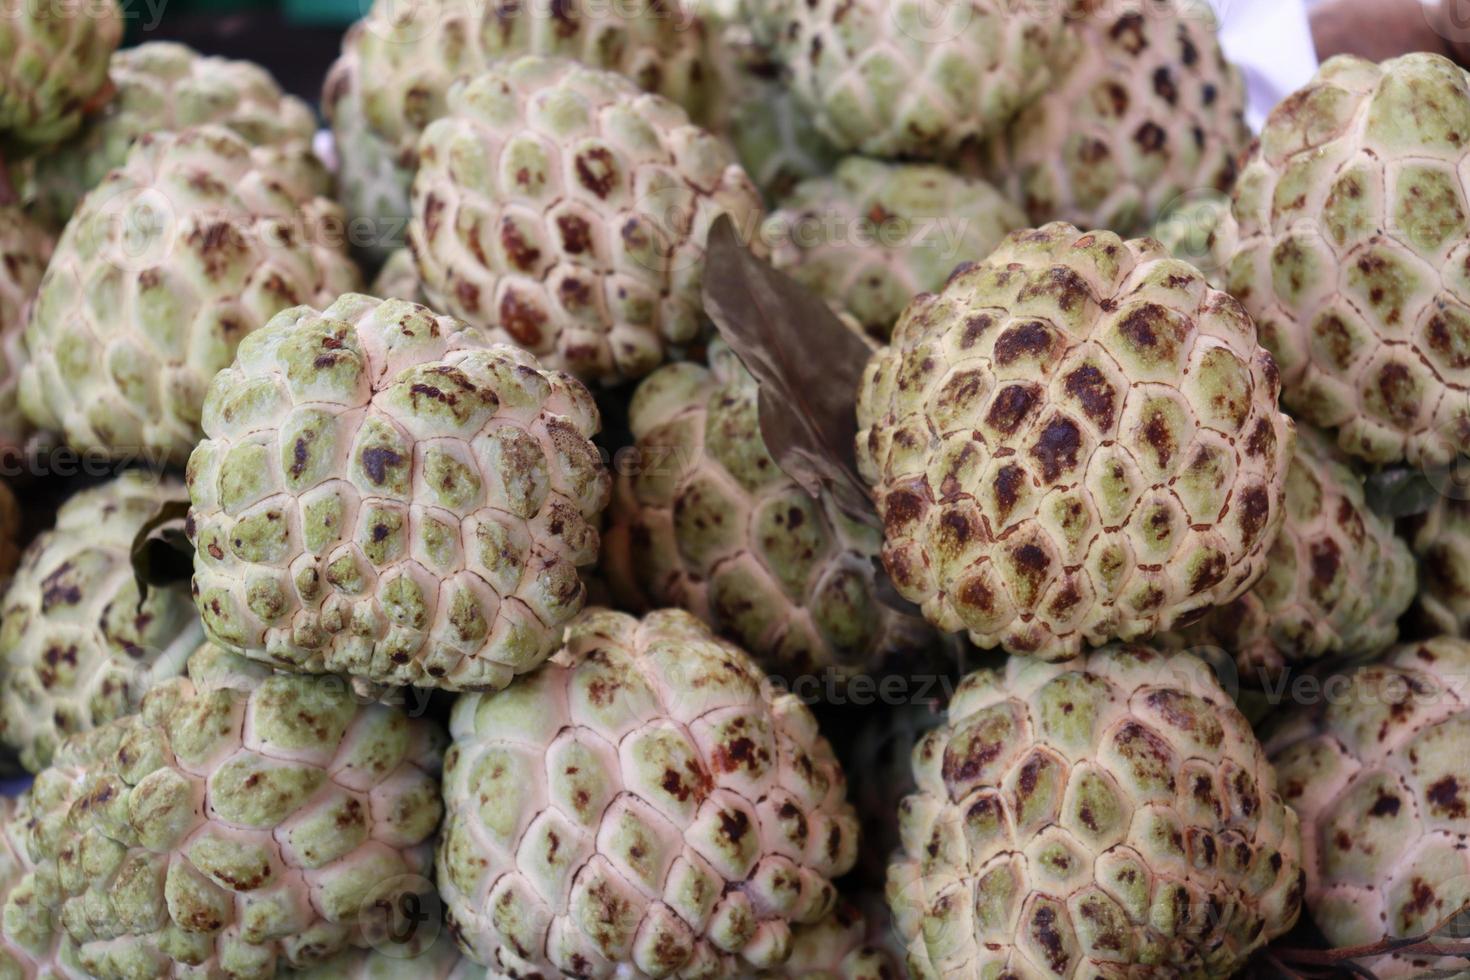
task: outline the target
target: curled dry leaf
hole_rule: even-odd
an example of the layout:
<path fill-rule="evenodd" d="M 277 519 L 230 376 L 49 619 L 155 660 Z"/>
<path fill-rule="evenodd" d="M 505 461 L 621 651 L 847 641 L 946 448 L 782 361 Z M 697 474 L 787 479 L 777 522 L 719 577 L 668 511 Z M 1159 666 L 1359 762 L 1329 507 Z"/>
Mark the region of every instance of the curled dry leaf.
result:
<path fill-rule="evenodd" d="M 182 524 L 188 514 L 189 500 L 182 499 L 163 503 L 156 514 L 143 524 L 134 538 L 130 553 L 134 576 L 138 587 L 140 608 L 146 598 L 150 587 L 164 587 L 189 580 L 193 566 L 193 549 Z"/>

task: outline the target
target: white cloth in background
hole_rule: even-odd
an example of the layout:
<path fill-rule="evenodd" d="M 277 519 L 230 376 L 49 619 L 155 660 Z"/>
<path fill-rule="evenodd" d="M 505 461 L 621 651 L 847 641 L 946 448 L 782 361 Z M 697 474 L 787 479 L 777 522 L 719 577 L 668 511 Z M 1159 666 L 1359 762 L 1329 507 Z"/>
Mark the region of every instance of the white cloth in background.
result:
<path fill-rule="evenodd" d="M 1210 0 L 1220 22 L 1220 39 L 1227 57 L 1240 67 L 1247 83 L 1249 99 L 1247 118 L 1253 129 L 1258 131 L 1271 109 L 1285 96 L 1308 82 L 1316 70 L 1318 62 L 1308 23 L 1307 4 L 1302 0 Z"/>

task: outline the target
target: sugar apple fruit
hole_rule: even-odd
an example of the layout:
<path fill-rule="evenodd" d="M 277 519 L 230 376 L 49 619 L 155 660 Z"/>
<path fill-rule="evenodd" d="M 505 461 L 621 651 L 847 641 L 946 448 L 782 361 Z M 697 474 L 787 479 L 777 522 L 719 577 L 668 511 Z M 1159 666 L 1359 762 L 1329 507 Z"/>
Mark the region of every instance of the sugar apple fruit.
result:
<path fill-rule="evenodd" d="M 1009 232 L 1027 225 L 1024 214 L 989 184 L 933 165 L 893 164 L 857 157 L 844 158 L 832 175 L 802 182 L 763 225 L 762 238 L 771 248 L 771 262 L 829 301 L 850 312 L 873 335 L 886 339 L 909 301 L 920 293 L 939 290 L 959 263 L 980 259 L 989 254 Z"/>
<path fill-rule="evenodd" d="M 1244 118 L 1246 91 L 1240 72 L 1226 60 L 1217 38 L 1214 14 L 1204 0 L 1073 0 L 1053 60 L 1056 79 L 1041 96 L 1024 108 L 994 143 L 996 180 L 1025 206 L 1033 222 L 1064 220 L 1084 228 L 1106 228 L 1125 235 L 1144 232 L 1171 201 L 1204 188 L 1228 193 L 1236 176 L 1236 162 L 1252 139 Z"/>
<path fill-rule="evenodd" d="M 809 710 L 791 694 L 770 692 L 763 674 L 743 651 L 714 637 L 699 619 L 674 609 L 642 618 L 595 609 L 568 628 L 565 646 L 548 665 L 496 695 L 464 695 L 454 705 L 443 789 L 447 813 L 436 860 L 440 889 L 459 942 L 474 960 L 515 976 L 564 973 L 585 977 L 748 977 L 758 969 L 777 967 L 792 954 L 792 925 L 819 921 L 837 901 L 831 879 L 849 869 L 856 857 L 856 819 L 845 797 L 845 779 Z"/>
<path fill-rule="evenodd" d="M 638 453 L 636 464 L 620 466 L 609 527 L 604 536 L 603 567 L 619 608 L 641 610 L 667 605 L 682 606 L 747 649 L 764 668 L 793 680 L 824 672 L 842 677 L 890 666 L 897 670 L 934 640 L 923 620 L 896 612 L 877 598 L 876 565 L 882 534 L 847 517 L 827 498 L 815 498 L 783 472 L 767 450 L 758 423 L 758 385 L 729 348 L 717 340 L 710 346 L 710 368 L 690 363 L 665 366 L 646 379 L 633 394 L 629 418 Z"/>
<path fill-rule="evenodd" d="M 1187 194 L 1166 206 L 1149 231 L 1149 235 L 1159 241 L 1174 257 L 1191 263 L 1205 275 L 1212 287 L 1224 289 L 1225 266 L 1233 252 L 1235 236 L 1229 196 L 1210 191 L 1198 194 Z"/>
<path fill-rule="evenodd" d="M 541 663 L 558 645 L 563 624 L 579 611 L 585 593 L 575 568 L 595 562 L 599 545 L 596 522 L 609 497 L 609 477 L 591 440 L 600 418 L 587 389 L 567 375 L 541 369 L 531 355 L 509 345 L 495 345 L 462 323 L 406 302 L 348 294 L 321 313 L 304 306 L 285 311 L 241 343 L 235 364 L 217 374 L 204 405 L 204 438 L 189 460 L 190 523 L 196 548 L 194 591 L 209 636 L 227 648 L 287 669 L 337 672 L 374 682 L 465 690 L 496 689 Z"/>
<path fill-rule="evenodd" d="M 1263 686 L 1277 680 L 1287 667 L 1330 655 L 1357 659 L 1374 656 L 1392 645 L 1399 635 L 1397 623 L 1416 596 L 1415 563 L 1405 542 L 1395 535 L 1392 522 L 1371 510 L 1365 500 L 1363 482 L 1330 440 L 1308 427 L 1301 427 L 1287 476 L 1283 526 L 1268 551 L 1265 574 L 1241 597 L 1207 612 L 1203 619 L 1182 631 L 1174 640 L 1185 645 L 1216 645 L 1234 655 L 1242 681 Z"/>
<path fill-rule="evenodd" d="M 190 658 L 188 678 L 177 677 L 148 692 L 139 712 L 66 740 L 31 789 L 37 814 L 29 829 L 29 849 L 59 919 L 87 972 L 101 980 L 147 977 L 275 978 L 277 967 L 306 965 L 373 938 L 381 911 L 407 895 L 430 894 L 431 838 L 442 813 L 437 776 L 445 741 L 434 725 L 378 703 L 360 704 L 340 677 L 280 674 L 206 644 Z"/>
<path fill-rule="evenodd" d="M 29 2 L 9 5 L 0 21 L 0 140 L 20 145 L 23 150 L 54 143 L 71 135 L 80 125 L 84 116 L 107 99 L 109 57 L 122 39 L 123 16 L 115 0 L 81 4 Z"/>
<path fill-rule="evenodd" d="M 432 122 L 452 109 L 449 93 L 454 82 L 480 75 L 496 62 L 531 55 L 571 59 L 592 68 L 620 73 L 644 91 L 659 93 L 684 106 L 695 118 L 702 118 L 710 79 L 702 62 L 702 27 L 671 0 L 655 0 L 634 4 L 611 4 L 574 0 L 545 4 L 529 3 L 467 4 L 451 0 L 375 0 L 364 22 L 359 45 L 363 107 L 371 129 L 397 149 L 403 163 L 410 164 L 421 135 Z"/>
<path fill-rule="evenodd" d="M 1277 771 L 1282 795 L 1301 818 L 1306 908 L 1331 946 L 1353 946 L 1426 933 L 1470 900 L 1470 785 L 1464 759 L 1470 740 L 1470 702 L 1464 684 L 1470 665 L 1470 645 L 1461 639 L 1441 638 L 1396 648 L 1382 662 L 1357 668 L 1314 701 L 1295 704 L 1265 741 Z M 1382 980 L 1461 974 L 1465 959 L 1400 953 L 1361 962 Z"/>
<path fill-rule="evenodd" d="M 771 44 L 775 57 L 789 75 L 791 91 L 812 115 L 817 127 L 838 149 L 882 158 L 949 159 L 996 132 L 1023 106 L 1046 90 L 1051 78 L 1051 62 L 1063 20 L 1063 4 L 1014 4 L 996 0 L 978 0 L 936 8 L 922 0 L 754 0 L 752 12 L 756 39 Z"/>
<path fill-rule="evenodd" d="M 873 941 L 871 926 L 858 909 L 850 903 L 843 902 L 818 922 L 792 927 L 792 954 L 779 968 L 762 975 L 762 980 L 898 980 L 903 976 L 897 958 L 881 944 Z"/>
<path fill-rule="evenodd" d="M 899 817 L 906 853 L 889 868 L 888 896 L 913 976 L 1041 976 L 1065 978 L 1112 976 L 1230 977 L 1260 947 L 1295 924 L 1301 900 L 1300 840 L 1296 816 L 1277 793 L 1275 776 L 1246 720 L 1203 663 L 1185 655 L 1170 660 L 1143 647 L 1117 645 L 1061 665 L 1011 657 L 1004 670 L 969 674 L 954 694 L 945 724 L 926 735 L 912 756 L 918 791 L 903 801 Z"/>
<path fill-rule="evenodd" d="M 406 249 L 399 249 L 391 254 L 375 278 L 369 290 L 371 294 L 382 299 L 398 299 L 425 305 L 427 301 L 423 294 L 417 270 L 411 253 Z"/>
<path fill-rule="evenodd" d="M 349 243 L 376 263 L 385 260 L 405 243 L 410 210 L 410 190 L 413 176 L 411 152 L 403 151 L 369 127 L 363 104 L 360 57 L 358 52 L 365 25 L 359 21 L 344 36 L 341 56 L 330 68 L 322 92 L 322 108 L 332 131 L 336 162 L 336 191 L 347 218 Z"/>
<path fill-rule="evenodd" d="M 91 980 L 78 960 L 76 948 L 60 928 L 56 917 L 45 905 L 49 893 L 45 882 L 37 882 L 27 840 L 29 824 L 35 815 L 32 811 L 32 794 L 26 792 L 18 799 L 0 796 L 0 903 L 0 976 L 21 980 L 36 977 L 52 980 Z"/>
<path fill-rule="evenodd" d="M 1240 238 L 1228 265 L 1227 287 L 1251 312 L 1282 371 L 1284 405 L 1304 421 L 1335 430 L 1342 448 L 1374 463 L 1446 463 L 1470 438 L 1470 206 L 1457 168 L 1470 157 L 1470 75 L 1445 57 L 1414 53 L 1379 65 L 1348 56 L 1330 59 L 1307 86 L 1285 99 L 1271 114 L 1234 190 L 1233 214 Z"/>
<path fill-rule="evenodd" d="M 178 674 L 201 637 L 199 618 L 184 588 L 153 588 L 141 602 L 129 554 L 136 533 L 169 501 L 184 497 L 179 481 L 130 470 L 106 484 L 76 494 L 60 507 L 54 528 L 41 533 L 27 549 L 0 605 L 0 742 L 17 750 L 21 763 L 33 772 L 49 764 L 58 743 L 65 737 L 134 712 L 149 688 Z"/>
<path fill-rule="evenodd" d="M 1077 655 L 1086 643 L 1145 637 L 1240 595 L 1261 575 L 1284 514 L 1285 480 L 1294 442 L 1294 425 L 1277 410 L 1278 375 L 1269 355 L 1259 347 L 1251 319 L 1231 297 L 1208 287 L 1195 268 L 1168 257 L 1153 239 L 1125 241 L 1108 232 L 1085 233 L 1057 223 L 1011 235 L 988 259 L 955 274 L 940 293 L 917 297 L 898 322 L 891 344 L 870 360 L 859 394 L 858 462 L 885 524 L 884 563 L 898 591 L 944 631 L 967 630 L 975 644 L 1056 660 Z"/>
<path fill-rule="evenodd" d="M 591 381 L 611 382 L 646 375 L 670 353 L 699 339 L 703 326 L 701 289 L 706 235 L 717 216 L 728 213 L 739 228 L 754 229 L 762 211 L 758 192 L 720 140 L 692 124 L 682 109 L 619 76 L 562 59 L 528 57 L 499 63 L 450 94 L 451 113 L 428 127 L 421 144 L 409 236 L 428 297 L 439 307 L 533 352 L 546 364 Z"/>
<path fill-rule="evenodd" d="M 216 372 L 229 364 L 240 339 L 281 310 L 300 303 L 328 301 L 356 287 L 359 275 L 330 227 L 341 223 L 341 211 L 328 200 L 313 196 L 310 181 L 320 166 L 305 148 L 294 152 L 252 147 L 227 128 L 208 126 L 138 139 L 123 168 L 113 171 L 85 201 L 65 230 L 43 280 L 24 336 L 29 359 L 21 377 L 20 402 L 27 417 L 41 427 L 62 431 L 73 449 L 104 453 L 116 459 L 182 464 L 201 435 L 200 412 L 206 388 Z"/>
<path fill-rule="evenodd" d="M 1470 487 L 1450 484 L 1425 513 L 1409 519 L 1406 523 L 1410 544 L 1418 565 L 1419 591 L 1415 601 L 1417 617 L 1435 634 L 1470 637 Z"/>
<path fill-rule="evenodd" d="M 17 205 L 0 205 L 0 457 L 22 452 L 33 435 L 33 427 L 26 419 L 19 406 L 20 377 L 25 363 L 24 330 L 29 307 L 40 285 L 54 246 L 53 237 Z"/>
<path fill-rule="evenodd" d="M 74 138 L 48 152 L 35 171 L 36 206 L 54 221 L 64 225 L 85 193 L 102 182 L 110 171 L 123 166 L 133 143 L 143 134 L 169 132 L 212 123 L 223 125 L 253 145 L 310 148 L 316 125 L 311 109 L 300 100 L 285 94 L 266 70 L 252 63 L 200 55 L 186 46 L 170 42 L 150 42 L 114 53 L 108 70 L 115 93 L 106 106 L 89 119 Z"/>

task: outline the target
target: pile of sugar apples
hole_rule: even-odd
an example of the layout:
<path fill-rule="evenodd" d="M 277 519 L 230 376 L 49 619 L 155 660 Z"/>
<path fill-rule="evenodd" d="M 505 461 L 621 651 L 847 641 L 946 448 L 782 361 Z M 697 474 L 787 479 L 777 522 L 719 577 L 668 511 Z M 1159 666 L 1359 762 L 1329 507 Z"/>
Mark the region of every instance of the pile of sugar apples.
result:
<path fill-rule="evenodd" d="M 923 3 L 919 0 L 649 0 L 633 5 L 376 0 L 346 33 L 315 113 L 257 66 L 158 41 L 121 49 L 123 10 L 101 3 L 21 6 L 0 22 L 0 736 L 15 791 L 0 799 L 0 976 L 20 978 L 641 978 L 817 980 L 1460 976 L 1470 966 L 1470 584 L 1470 251 L 1470 74 L 1440 55 L 1331 60 L 1250 132 L 1243 83 L 1199 0 Z"/>

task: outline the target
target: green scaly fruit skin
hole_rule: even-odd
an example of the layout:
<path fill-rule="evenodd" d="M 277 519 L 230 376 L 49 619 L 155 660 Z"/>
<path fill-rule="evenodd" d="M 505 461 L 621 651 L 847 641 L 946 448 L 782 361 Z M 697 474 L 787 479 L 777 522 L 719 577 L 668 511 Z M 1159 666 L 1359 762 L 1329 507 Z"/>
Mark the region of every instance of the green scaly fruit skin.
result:
<path fill-rule="evenodd" d="M 1266 571 L 1246 594 L 1209 612 L 1200 622 L 1159 642 L 1171 646 L 1215 645 L 1233 653 L 1242 683 L 1267 687 L 1279 681 L 1288 668 L 1328 656 L 1361 659 L 1375 656 L 1397 641 L 1399 620 L 1416 595 L 1415 565 L 1407 544 L 1395 534 L 1392 523 L 1372 511 L 1365 500 L 1362 478 L 1352 471 L 1345 456 L 1323 435 L 1307 427 L 1299 427 L 1296 451 L 1287 474 L 1284 523 L 1268 553 Z"/>
<path fill-rule="evenodd" d="M 957 175 L 939 166 L 889 163 L 849 156 L 828 176 L 801 182 L 764 224 L 762 239 L 772 248 L 772 264 L 855 317 L 871 335 L 885 340 L 906 306 L 917 294 L 939 290 L 959 264 L 986 257 L 1008 233 L 1026 225 L 1025 215 L 987 182 Z"/>
<path fill-rule="evenodd" d="M 420 923 L 407 942 L 400 942 L 396 936 L 372 949 L 348 950 L 329 960 L 292 973 L 299 980 L 515 980 L 491 971 L 462 955 L 449 934 L 437 921 Z"/>
<path fill-rule="evenodd" d="M 464 324 L 408 302 L 348 294 L 321 313 L 305 306 L 285 311 L 240 344 L 235 363 L 215 376 L 202 413 L 206 437 L 193 451 L 187 470 L 195 557 L 194 591 L 207 631 L 216 642 L 253 658 L 303 671 L 340 673 L 374 683 L 411 684 L 455 690 L 495 690 L 540 664 L 557 647 L 563 625 L 581 609 L 585 593 L 576 567 L 594 563 L 599 544 L 596 522 L 609 497 L 609 477 L 591 440 L 600 419 L 589 392 L 571 376 L 543 369 L 522 349 L 492 343 Z"/>
<path fill-rule="evenodd" d="M 1267 553 L 1284 517 L 1285 480 L 1294 444 L 1294 425 L 1277 407 L 1278 377 L 1249 317 L 1231 297 L 1209 288 L 1197 269 L 1168 257 L 1153 239 L 1132 240 L 1057 223 L 1011 235 L 987 260 L 957 271 L 939 293 L 917 297 L 899 321 L 891 343 L 870 360 L 858 396 L 858 462 L 885 525 L 884 563 L 898 591 L 942 631 L 967 631 L 976 644 L 1055 661 L 1076 655 L 1088 644 L 1144 638 L 1243 594 L 1265 570 Z"/>
<path fill-rule="evenodd" d="M 16 452 L 23 449 L 33 433 L 33 427 L 24 417 L 19 404 L 19 381 L 25 363 L 24 332 L 28 308 L 38 290 L 55 244 L 54 238 L 18 205 L 0 206 L 0 452 Z"/>
<path fill-rule="evenodd" d="M 200 411 L 210 379 L 230 362 L 241 339 L 280 311 L 302 302 L 325 302 L 357 287 L 360 275 L 341 245 L 341 210 L 312 190 L 323 169 L 307 148 L 252 147 L 227 128 L 208 126 L 138 138 L 122 166 L 89 195 L 62 235 L 40 287 L 24 337 L 29 360 L 21 377 L 20 402 L 26 417 L 41 428 L 62 433 L 68 446 L 119 460 L 182 465 L 201 436 Z"/>
<path fill-rule="evenodd" d="M 266 70 L 249 62 L 202 56 L 184 45 L 168 42 L 150 42 L 114 53 L 107 71 L 115 94 L 101 111 L 87 119 L 78 135 L 49 151 L 43 163 L 37 166 L 23 195 L 37 212 L 59 227 L 68 220 L 87 191 L 101 183 L 110 171 L 123 166 L 134 142 L 145 133 L 171 132 L 208 124 L 221 124 L 253 145 L 310 148 L 316 127 L 315 117 L 305 102 L 285 94 Z M 324 178 L 314 190 L 325 194 L 329 184 Z"/>
<path fill-rule="evenodd" d="M 1373 463 L 1444 464 L 1470 439 L 1470 379 L 1465 352 L 1470 346 L 1470 208 L 1460 170 L 1470 152 L 1470 74 L 1439 55 L 1413 54 L 1376 64 L 1345 55 L 1327 61 L 1308 85 L 1289 96 L 1273 110 L 1235 186 L 1232 206 L 1239 237 L 1226 268 L 1226 287 L 1249 309 L 1282 372 L 1284 405 L 1302 420 L 1333 431 L 1345 452 Z"/>
<path fill-rule="evenodd" d="M 1301 844 L 1296 815 L 1277 792 L 1276 778 L 1249 725 L 1205 664 L 1186 654 L 1170 659 L 1146 648 L 1120 645 L 1095 650 L 1082 659 L 1056 664 L 1012 657 L 1003 672 L 979 671 L 966 677 L 951 700 L 946 723 L 925 736 L 912 755 L 918 791 L 904 800 L 898 813 L 905 852 L 889 869 L 888 897 L 914 978 L 1048 976 L 1071 980 L 1125 973 L 1222 980 L 1243 966 L 1254 951 L 1293 927 L 1302 901 Z"/>
<path fill-rule="evenodd" d="M 124 34 L 122 12 L 114 0 L 82 5 L 20 4 L 8 9 L 0 24 L 0 139 L 19 144 L 22 149 L 31 150 L 58 142 L 74 134 L 107 85 L 109 58 Z"/>
<path fill-rule="evenodd" d="M 877 598 L 874 563 L 882 546 L 879 532 L 846 519 L 831 503 L 813 497 L 783 472 L 767 450 L 758 425 L 758 386 L 731 350 L 718 340 L 710 346 L 710 368 L 692 364 L 667 365 L 646 379 L 634 393 L 629 418 L 640 460 L 638 471 L 619 475 L 603 550 L 603 568 L 620 608 L 643 610 L 668 605 L 682 606 L 746 648 L 764 668 L 791 680 L 830 671 L 842 676 L 893 667 L 925 650 L 934 638 L 922 620 L 892 611 Z"/>
<path fill-rule="evenodd" d="M 1245 121 L 1246 91 L 1240 72 L 1226 60 L 1216 35 L 1216 24 L 1210 8 L 1196 0 L 1098 5 L 1090 12 L 1066 18 L 1053 63 L 1056 79 L 1043 95 L 1024 108 L 993 145 L 992 178 L 1026 208 L 1033 223 L 1062 219 L 1083 228 L 1107 228 L 1125 236 L 1143 232 L 1173 201 L 1208 188 L 1228 194 L 1236 177 L 1237 159 L 1250 145 L 1251 133 Z"/>
<path fill-rule="evenodd" d="M 134 470 L 104 485 L 75 494 L 59 510 L 54 528 L 41 533 L 26 550 L 0 605 L 0 740 L 17 751 L 23 765 L 33 773 L 49 764 L 57 745 L 69 734 L 82 732 L 136 711 L 149 686 L 177 675 L 201 635 L 197 614 L 185 589 L 153 588 L 141 603 L 130 559 L 133 537 L 167 502 L 182 499 L 185 488 L 177 481 Z"/>
<path fill-rule="evenodd" d="M 78 959 L 76 947 L 63 933 L 50 906 L 53 892 L 49 882 L 36 878 L 27 840 L 31 821 L 36 818 L 33 793 L 27 791 L 17 799 L 0 798 L 0 976 L 11 978 L 42 977 L 58 980 L 92 980 Z"/>
<path fill-rule="evenodd" d="M 729 215 L 739 229 L 754 229 L 763 213 L 758 192 L 723 141 L 693 123 L 679 105 L 641 90 L 626 78 L 560 58 L 526 57 L 497 63 L 450 96 L 450 113 L 429 125 L 421 142 L 408 237 L 427 294 L 436 307 L 486 330 L 494 339 L 526 348 L 548 366 L 606 385 L 643 376 L 703 338 L 708 327 L 701 296 L 708 229 L 720 215 Z"/>
<path fill-rule="evenodd" d="M 1396 647 L 1379 662 L 1354 669 L 1312 703 L 1300 703 L 1277 715 L 1265 738 L 1285 800 L 1301 818 L 1307 911 L 1332 947 L 1347 947 L 1424 934 L 1470 900 L 1470 814 L 1464 750 L 1470 743 L 1470 703 L 1464 681 L 1470 670 L 1470 644 L 1458 639 L 1442 638 Z M 1401 980 L 1463 970 L 1464 959 L 1404 953 L 1362 960 L 1359 964 L 1385 980 Z"/>
<path fill-rule="evenodd" d="M 511 975 L 746 977 L 782 965 L 792 954 L 793 928 L 826 917 L 837 901 L 832 879 L 850 869 L 857 855 L 856 818 L 846 800 L 844 775 L 809 710 L 790 693 L 773 693 L 753 660 L 686 612 L 667 609 L 639 618 L 593 609 L 568 628 L 565 647 L 545 667 L 494 696 L 466 695 L 454 705 L 444 787 L 447 814 L 436 861 L 441 892 L 459 941 L 473 959 Z"/>
<path fill-rule="evenodd" d="M 100 980 L 210 976 L 268 980 L 282 967 L 310 965 L 352 945 L 368 944 L 382 930 L 381 911 L 410 895 L 430 895 L 431 839 L 442 813 L 437 775 L 445 744 L 442 732 L 387 705 L 358 702 L 350 686 L 339 677 L 278 674 L 206 643 L 189 659 L 188 676 L 168 680 L 146 694 L 139 712 L 66 740 L 31 789 L 36 816 L 27 829 L 35 881 L 50 889 L 51 906 L 88 973 Z"/>

